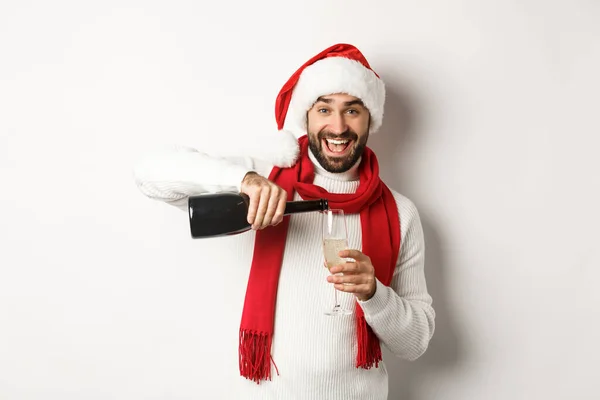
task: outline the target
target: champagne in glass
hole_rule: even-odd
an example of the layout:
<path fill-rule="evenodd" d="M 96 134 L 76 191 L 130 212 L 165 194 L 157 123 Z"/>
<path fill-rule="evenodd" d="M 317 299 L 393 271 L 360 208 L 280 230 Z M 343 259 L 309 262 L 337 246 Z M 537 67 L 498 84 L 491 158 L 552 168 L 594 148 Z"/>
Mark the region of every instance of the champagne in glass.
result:
<path fill-rule="evenodd" d="M 346 224 L 343 210 L 329 209 L 322 212 L 323 240 L 323 250 L 325 262 L 325 266 L 329 269 L 337 265 L 343 264 L 347 261 L 338 255 L 339 252 L 348 248 L 348 241 Z M 335 303 L 333 308 L 325 313 L 327 315 L 334 316 L 351 314 L 352 311 L 342 308 L 338 301 L 338 290 L 334 288 Z"/>
<path fill-rule="evenodd" d="M 345 259 L 338 256 L 339 252 L 348 248 L 348 241 L 343 238 L 324 238 L 323 241 L 323 247 L 325 260 L 327 269 L 330 269 L 336 265 L 345 263 Z"/>

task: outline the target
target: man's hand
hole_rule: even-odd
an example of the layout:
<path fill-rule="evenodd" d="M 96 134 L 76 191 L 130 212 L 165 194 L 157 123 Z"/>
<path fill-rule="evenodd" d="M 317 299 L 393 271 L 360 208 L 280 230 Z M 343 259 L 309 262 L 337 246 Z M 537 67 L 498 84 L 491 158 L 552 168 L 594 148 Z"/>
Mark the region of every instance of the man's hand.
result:
<path fill-rule="evenodd" d="M 241 187 L 241 192 L 247 194 L 250 200 L 247 220 L 255 230 L 262 229 L 270 225 L 276 225 L 282 222 L 287 200 L 287 192 L 283 189 L 267 179 L 254 172 L 249 172 L 243 179 Z"/>
<path fill-rule="evenodd" d="M 358 250 L 342 250 L 338 255 L 343 258 L 351 258 L 355 260 L 354 262 L 347 262 L 344 264 L 335 266 L 330 269 L 331 275 L 327 277 L 328 282 L 333 283 L 335 288 L 340 291 L 353 293 L 359 300 L 364 301 L 369 300 L 375 294 L 376 288 L 376 284 L 375 271 L 370 258 Z M 343 276 L 336 276 L 332 274 L 343 273 Z"/>

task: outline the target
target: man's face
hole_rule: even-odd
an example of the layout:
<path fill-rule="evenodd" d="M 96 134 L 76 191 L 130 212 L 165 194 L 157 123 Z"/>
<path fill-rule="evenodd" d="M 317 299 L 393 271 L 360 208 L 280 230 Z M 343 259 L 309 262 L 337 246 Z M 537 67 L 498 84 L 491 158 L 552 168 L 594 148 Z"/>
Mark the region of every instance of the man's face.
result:
<path fill-rule="evenodd" d="M 310 149 L 324 169 L 330 172 L 337 173 L 348 171 L 362 155 L 368 139 L 370 119 L 370 114 L 360 99 L 346 94 L 333 94 L 317 98 L 316 102 L 307 114 L 307 129 Z"/>

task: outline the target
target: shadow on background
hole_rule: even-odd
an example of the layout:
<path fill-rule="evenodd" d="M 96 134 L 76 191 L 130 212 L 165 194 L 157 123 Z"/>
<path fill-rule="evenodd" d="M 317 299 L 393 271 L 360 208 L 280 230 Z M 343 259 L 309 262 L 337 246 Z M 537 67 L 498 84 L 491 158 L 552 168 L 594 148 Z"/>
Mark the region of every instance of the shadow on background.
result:
<path fill-rule="evenodd" d="M 422 357 L 413 362 L 403 361 L 384 348 L 384 359 L 389 375 L 389 400 L 427 400 L 417 395 L 415 384 L 430 386 L 428 393 L 436 392 L 440 383 L 437 378 L 440 374 L 459 368 L 459 363 L 467 357 L 461 345 L 460 334 L 453 322 L 452 313 L 448 306 L 446 287 L 446 267 L 443 238 L 439 235 L 436 223 L 428 214 L 411 196 L 411 187 L 406 183 L 411 181 L 408 177 L 411 172 L 407 165 L 401 162 L 403 155 L 421 151 L 418 146 L 419 121 L 424 117 L 419 112 L 417 97 L 399 83 L 387 80 L 386 85 L 387 90 L 384 123 L 381 131 L 370 138 L 369 145 L 377 155 L 380 165 L 382 179 L 392 188 L 412 199 L 418 208 L 424 231 L 426 245 L 425 264 L 425 271 L 428 289 L 433 299 L 433 304 L 436 314 L 436 326 L 434 335 L 427 351 Z"/>

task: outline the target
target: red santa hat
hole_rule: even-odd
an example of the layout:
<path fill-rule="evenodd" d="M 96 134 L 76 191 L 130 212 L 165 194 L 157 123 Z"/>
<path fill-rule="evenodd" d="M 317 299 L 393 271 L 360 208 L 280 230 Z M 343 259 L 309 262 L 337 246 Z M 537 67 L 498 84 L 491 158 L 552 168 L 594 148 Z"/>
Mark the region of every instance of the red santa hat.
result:
<path fill-rule="evenodd" d="M 269 146 L 274 145 L 274 154 L 268 157 L 276 166 L 287 167 L 294 164 L 298 155 L 298 149 L 297 138 L 307 134 L 306 113 L 313 105 L 318 97 L 338 93 L 344 93 L 359 98 L 370 112 L 370 133 L 376 133 L 381 126 L 383 118 L 385 98 L 385 87 L 383 82 L 373 70 L 364 56 L 355 46 L 348 44 L 336 44 L 324 50 L 309 60 L 296 71 L 282 87 L 276 99 L 275 113 L 278 129 L 278 138 Z"/>

